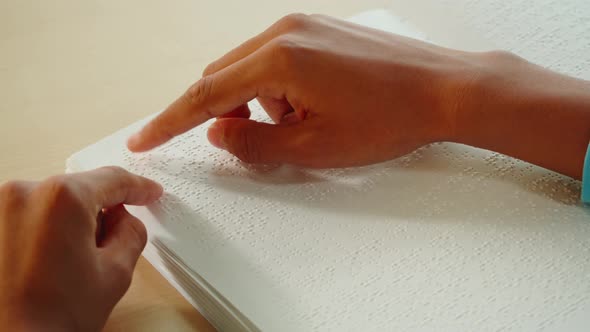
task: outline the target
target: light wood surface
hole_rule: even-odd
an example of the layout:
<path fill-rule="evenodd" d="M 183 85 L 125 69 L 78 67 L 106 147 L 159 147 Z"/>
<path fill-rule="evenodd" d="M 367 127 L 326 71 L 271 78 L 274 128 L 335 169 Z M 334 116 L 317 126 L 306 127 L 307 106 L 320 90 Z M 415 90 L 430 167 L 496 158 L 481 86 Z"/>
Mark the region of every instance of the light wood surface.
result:
<path fill-rule="evenodd" d="M 50 175 L 63 172 L 66 158 L 74 152 L 110 133 L 163 108 L 200 76 L 202 70 L 207 64 L 246 39 L 259 32 L 285 14 L 292 12 L 323 13 L 338 17 L 346 17 L 363 10 L 388 7 L 390 0 L 304 0 L 292 1 L 270 0 L 198 0 L 190 1 L 88 0 L 84 1 L 64 0 L 1 0 L 0 6 L 0 183 L 10 179 L 41 179 Z M 214 331 L 207 321 L 166 282 L 145 260 L 140 259 L 130 290 L 115 309 L 106 327 L 105 331 Z"/>

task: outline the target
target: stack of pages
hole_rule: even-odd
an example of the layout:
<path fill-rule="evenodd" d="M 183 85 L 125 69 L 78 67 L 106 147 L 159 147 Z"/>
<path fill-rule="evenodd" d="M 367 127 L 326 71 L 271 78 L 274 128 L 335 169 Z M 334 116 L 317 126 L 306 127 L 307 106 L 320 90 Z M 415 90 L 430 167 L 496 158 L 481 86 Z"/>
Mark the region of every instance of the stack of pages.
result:
<path fill-rule="evenodd" d="M 117 165 L 160 182 L 167 192 L 159 202 L 147 207 L 129 207 L 129 211 L 143 220 L 149 232 L 149 243 L 143 256 L 220 331 L 587 331 L 590 324 L 590 211 L 579 204 L 579 182 L 508 157 L 464 146 L 445 143 L 430 145 L 400 159 L 362 168 L 319 170 L 301 169 L 288 166 L 261 168 L 246 166 L 227 153 L 210 146 L 206 138 L 206 124 L 149 153 L 133 154 L 125 149 L 125 140 L 149 120 L 145 119 L 74 154 L 67 162 L 68 172 L 83 171 L 106 165 Z M 428 37 L 407 22 L 381 10 L 360 14 L 353 21 L 421 39 Z M 257 103 L 251 103 L 255 119 L 267 119 Z M 586 1 L 579 6 L 590 13 Z"/>

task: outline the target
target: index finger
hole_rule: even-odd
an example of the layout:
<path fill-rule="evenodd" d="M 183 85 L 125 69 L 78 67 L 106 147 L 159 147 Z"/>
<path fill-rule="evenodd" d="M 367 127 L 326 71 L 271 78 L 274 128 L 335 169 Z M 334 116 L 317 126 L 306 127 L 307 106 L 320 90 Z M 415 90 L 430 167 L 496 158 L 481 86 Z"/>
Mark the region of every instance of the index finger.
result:
<path fill-rule="evenodd" d="M 158 199 L 162 195 L 163 191 L 162 186 L 151 180 L 141 176 L 133 174 L 119 167 L 102 167 L 95 170 L 68 175 L 69 179 L 78 186 L 82 186 L 84 190 L 89 196 L 90 201 L 97 206 L 97 213 L 103 208 L 110 208 L 121 204 L 134 205 L 147 205 Z"/>
<path fill-rule="evenodd" d="M 215 117 L 220 116 L 257 97 L 259 89 L 265 85 L 265 74 L 269 69 L 264 60 L 266 47 L 263 47 L 252 54 L 208 76 L 203 77 L 193 85 L 164 111 L 128 140 L 128 148 L 135 152 L 147 151 L 166 142 L 174 137 L 183 133 Z M 265 91 L 277 90 L 266 86 Z"/>

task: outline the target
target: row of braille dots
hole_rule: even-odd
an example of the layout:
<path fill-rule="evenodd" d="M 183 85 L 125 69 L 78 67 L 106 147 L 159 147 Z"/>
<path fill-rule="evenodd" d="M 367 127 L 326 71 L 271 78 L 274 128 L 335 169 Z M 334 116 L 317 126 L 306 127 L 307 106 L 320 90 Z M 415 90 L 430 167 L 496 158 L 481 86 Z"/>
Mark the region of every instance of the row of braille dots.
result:
<path fill-rule="evenodd" d="M 544 196 L 562 203 L 566 205 L 574 205 L 578 203 L 579 199 L 580 186 L 578 182 L 566 177 L 553 172 L 546 171 L 543 175 L 529 182 L 526 187 L 531 191 L 539 194 L 543 194 Z"/>
<path fill-rule="evenodd" d="M 124 161 L 128 169 L 136 173 L 141 175 L 148 176 L 153 174 L 156 168 L 163 168 L 165 165 L 162 160 L 158 160 L 154 158 L 152 153 L 138 154 L 132 154 L 126 151 Z"/>
<path fill-rule="evenodd" d="M 590 64 L 590 57 L 580 58 L 580 55 L 587 54 L 590 50 L 590 40 L 585 43 L 580 41 L 580 37 L 586 38 L 590 29 L 583 22 L 588 18 L 579 16 L 577 21 L 572 22 L 566 26 L 562 26 L 559 28 L 571 33 L 572 38 L 563 38 L 563 34 L 547 34 L 541 35 L 540 28 L 537 29 L 539 33 L 531 39 L 536 39 L 535 43 L 529 46 L 526 50 L 526 54 L 531 56 L 529 59 L 538 63 L 542 63 L 544 66 L 556 71 L 575 76 L 580 77 L 590 78 L 590 70 L 587 69 Z M 563 54 L 559 57 L 549 56 L 551 53 L 546 51 L 546 45 L 552 45 L 551 49 L 557 49 L 568 50 L 568 54 Z M 574 18 L 574 16 L 568 14 L 569 17 Z M 575 37 L 576 32 L 580 33 Z"/>
<path fill-rule="evenodd" d="M 178 230 L 182 232 L 177 236 L 184 237 L 189 236 L 182 241 L 188 241 L 194 245 L 198 246 L 203 251 L 208 250 L 212 250 L 221 244 L 211 239 L 219 238 L 219 234 L 210 226 L 209 220 L 203 219 L 202 215 L 194 211 L 191 207 L 187 206 L 185 202 L 179 198 L 171 195 L 165 195 L 162 200 L 162 205 L 165 210 L 166 218 L 170 224 L 174 224 L 168 226 L 169 231 Z"/>
<path fill-rule="evenodd" d="M 447 191 L 451 187 L 453 192 L 457 194 L 463 194 L 481 190 L 491 184 L 488 180 L 483 180 L 488 176 L 486 171 L 477 170 L 471 166 L 463 169 L 463 174 L 453 175 L 447 177 L 447 184 L 443 186 L 436 186 L 432 188 L 430 192 L 424 195 L 418 199 L 417 203 L 424 205 L 433 205 L 431 200 L 441 194 L 441 190 Z M 484 163 L 494 168 L 506 171 L 510 170 L 514 163 L 513 159 L 507 157 L 505 158 L 496 154 L 492 154 L 484 158 Z M 503 201 L 501 199 L 488 202 L 492 208 L 496 205 L 496 207 L 501 207 Z M 437 209 L 441 211 L 449 208 L 448 204 Z M 435 209 L 430 209 L 432 216 L 436 213 Z M 519 191 L 517 191 L 513 194 L 518 196 Z M 466 174 L 470 177 L 465 177 Z M 465 211 L 468 212 L 469 208 Z"/>
<path fill-rule="evenodd" d="M 461 255 L 455 260 L 453 260 L 453 265 L 447 265 L 448 272 L 441 273 L 446 276 L 449 272 L 456 274 L 460 274 L 459 276 L 451 279 L 454 283 L 450 283 L 446 282 L 439 284 L 439 290 L 443 290 L 450 291 L 454 289 L 457 290 L 448 295 L 444 296 L 446 300 L 452 302 L 471 302 L 475 299 L 467 297 L 472 292 L 466 293 L 462 293 L 458 290 L 467 290 L 475 286 L 482 294 L 489 294 L 484 298 L 486 302 L 491 307 L 485 310 L 491 310 L 498 305 L 496 298 L 496 294 L 501 295 L 511 293 L 513 288 L 512 283 L 519 278 L 513 279 L 514 275 L 506 274 L 496 274 L 497 263 L 488 264 L 488 261 L 479 259 L 475 260 L 469 257 L 461 257 Z M 482 278 L 478 280 L 473 279 L 473 275 L 465 274 L 461 274 L 461 270 L 470 270 L 469 266 L 478 263 Z M 420 275 L 441 275 L 440 262 L 438 268 L 436 264 L 427 265 L 435 267 L 432 271 L 423 271 Z M 433 280 L 436 283 L 446 279 Z M 472 308 L 475 310 L 480 310 L 483 308 Z M 477 316 L 476 312 L 472 312 L 473 316 Z M 479 301 L 483 300 L 480 295 Z M 484 257 L 490 255 L 488 252 Z M 468 286 L 464 286 L 467 282 Z M 455 296 L 458 294 L 463 296 Z"/>
<path fill-rule="evenodd" d="M 378 245 L 374 244 L 363 247 L 353 248 L 334 248 L 326 249 L 337 258 L 328 260 L 327 257 L 320 254 L 322 250 L 313 246 L 307 249 L 303 249 L 295 248 L 290 254 L 296 257 L 311 258 L 313 259 L 314 266 L 321 266 L 320 269 L 311 274 L 301 274 L 302 278 L 292 282 L 310 285 L 315 281 L 319 281 L 315 287 L 322 287 L 321 282 L 322 280 L 335 278 L 336 273 L 342 273 L 342 267 L 348 267 L 352 270 L 345 272 L 351 278 L 356 279 L 356 274 L 369 270 L 374 271 L 376 266 L 374 266 L 375 254 L 380 255 L 377 251 Z M 375 271 L 377 274 L 382 275 L 382 273 Z"/>
<path fill-rule="evenodd" d="M 299 214 L 296 218 L 291 218 L 290 220 L 272 219 L 276 214 L 281 214 L 282 210 L 274 212 L 276 213 L 269 217 L 264 233 L 259 236 L 260 241 L 264 244 L 265 251 L 259 253 L 261 260 L 269 261 L 276 260 L 277 264 L 281 265 L 284 260 L 284 254 L 291 255 L 293 251 L 301 250 L 301 245 L 310 250 L 315 250 L 318 244 L 325 243 L 326 234 L 321 231 L 321 228 L 304 215 Z"/>
<path fill-rule="evenodd" d="M 190 244 L 191 247 L 198 248 L 199 252 L 205 252 L 219 247 L 220 243 L 212 239 L 217 238 L 215 232 L 204 224 L 200 224 L 205 221 L 196 218 L 201 223 L 197 224 L 189 222 L 196 219 L 192 213 L 180 213 L 177 211 L 172 211 L 166 214 L 168 223 L 167 230 L 175 235 L 173 246 L 177 242 L 180 244 Z"/>
<path fill-rule="evenodd" d="M 259 214 L 263 215 L 267 218 L 265 222 L 262 226 L 265 227 L 264 233 L 259 235 L 261 239 L 265 240 L 268 245 L 276 246 L 278 251 L 283 244 L 283 237 L 288 236 L 289 241 L 297 242 L 301 235 L 303 234 L 305 225 L 311 224 L 305 216 L 295 210 L 292 206 L 282 205 L 278 203 L 269 203 L 266 208 L 261 208 Z"/>
<path fill-rule="evenodd" d="M 434 143 L 421 148 L 410 154 L 412 158 L 411 162 L 415 163 L 423 161 L 433 161 L 435 160 L 441 163 L 444 163 L 445 167 L 452 168 L 458 163 L 461 162 L 462 156 L 461 154 L 468 150 L 462 150 L 452 143 L 440 142 L 442 143 Z"/>
<path fill-rule="evenodd" d="M 417 163 L 423 159 L 425 152 L 435 151 L 439 149 L 439 144 L 437 143 L 421 147 L 410 153 L 406 155 L 400 157 L 390 162 L 385 164 L 385 169 L 387 170 L 391 169 L 404 168 L 411 168 Z"/>
<path fill-rule="evenodd" d="M 192 138 L 197 136 L 192 132 L 184 136 L 180 137 L 152 153 L 145 154 L 146 161 L 150 168 L 161 170 L 158 175 L 165 178 L 162 181 L 166 190 L 184 196 L 184 192 L 194 183 L 199 184 L 203 182 L 203 175 L 200 169 L 205 162 L 200 156 L 199 151 L 207 148 L 199 143 L 192 142 Z M 179 182 L 178 177 L 182 177 L 183 181 Z"/>
<path fill-rule="evenodd" d="M 515 2 L 510 6 L 505 6 L 501 10 L 502 6 L 497 6 L 493 9 L 497 16 L 495 17 L 502 17 L 511 18 L 514 10 L 521 12 L 516 16 L 520 19 L 511 21 L 511 22 L 518 33 L 513 30 L 507 31 L 500 27 L 497 29 L 490 29 L 487 35 L 495 39 L 504 40 L 508 43 L 507 47 L 512 51 L 521 53 L 523 51 L 529 51 L 533 44 L 522 41 L 531 41 L 540 42 L 539 37 L 542 30 L 540 27 L 529 29 L 529 27 L 534 27 L 528 19 L 530 19 L 531 15 L 536 16 L 535 10 L 534 6 L 530 6 L 524 2 Z M 494 27 L 493 23 L 490 22 L 488 27 Z M 513 8 L 520 6 L 523 8 Z M 518 36 L 518 40 L 513 37 Z M 548 35 L 547 39 L 552 39 Z M 505 13 L 497 13 L 502 11 Z M 494 17 L 494 15 L 490 15 L 490 17 Z M 539 53 L 543 54 L 544 52 Z"/>
<path fill-rule="evenodd" d="M 319 202 L 340 199 L 349 196 L 354 197 L 372 190 L 383 183 L 384 179 L 392 174 L 382 165 L 351 169 L 332 169 L 324 171 L 322 175 L 318 175 L 319 178 L 324 179 L 316 182 L 310 182 L 299 186 L 297 191 L 291 191 L 291 199 L 297 199 L 302 192 L 308 193 L 304 198 L 305 201 L 318 203 Z"/>
<path fill-rule="evenodd" d="M 225 235 L 230 234 L 230 240 L 243 240 L 255 238 L 259 229 L 265 227 L 268 219 L 264 212 L 265 210 L 258 207 L 256 203 L 252 204 L 252 199 L 245 196 L 241 196 L 228 202 L 224 201 L 220 204 L 216 204 L 216 208 L 211 208 L 205 204 L 203 207 L 203 212 L 218 228 Z"/>
<path fill-rule="evenodd" d="M 496 177 L 501 177 L 505 175 L 510 175 L 517 169 L 517 165 L 522 165 L 522 162 L 518 162 L 518 164 L 516 159 L 503 155 L 496 153 L 492 153 L 484 158 L 484 162 L 492 171 Z"/>
<path fill-rule="evenodd" d="M 273 275 L 277 283 L 284 285 L 286 287 L 296 286 L 302 282 L 301 278 L 306 278 L 309 274 L 310 269 L 314 269 L 313 275 L 317 274 L 316 268 L 322 268 L 327 262 L 322 263 L 322 257 L 317 255 L 319 243 L 306 243 L 298 241 L 296 246 L 290 242 L 295 240 L 288 239 L 289 242 L 281 246 L 267 245 L 258 249 L 252 248 L 253 252 L 257 258 L 257 262 L 264 267 L 265 271 Z"/>
<path fill-rule="evenodd" d="M 219 233 L 223 235 L 226 240 L 233 241 L 244 241 L 248 242 L 255 239 L 259 236 L 260 230 L 265 227 L 268 222 L 268 217 L 259 212 L 242 205 L 227 205 L 227 204 L 219 209 L 221 212 L 214 212 L 207 215 L 211 219 L 211 223 L 214 224 Z"/>
<path fill-rule="evenodd" d="M 463 197 L 468 200 L 474 199 L 476 197 L 466 195 L 471 193 L 477 189 L 477 186 L 468 178 L 456 175 L 447 178 L 446 181 L 432 186 L 418 195 L 414 200 L 406 202 L 406 208 L 410 211 L 415 211 L 415 218 L 424 218 L 431 219 L 447 212 L 453 211 L 460 208 L 462 214 L 473 210 L 472 206 L 463 201 L 461 202 L 456 201 L 456 197 Z"/>
<path fill-rule="evenodd" d="M 336 191 L 336 188 L 331 186 L 329 182 L 319 180 L 318 182 L 311 181 L 306 183 L 297 184 L 273 185 L 260 186 L 258 189 L 259 194 L 264 197 L 274 198 L 273 200 L 285 202 L 292 202 L 305 201 L 309 202 L 322 200 L 328 198 L 328 196 Z"/>
<path fill-rule="evenodd" d="M 590 78 L 590 70 L 584 64 L 590 64 L 590 59 L 587 55 L 590 48 L 588 33 L 590 29 L 587 25 L 583 24 L 587 19 L 590 9 L 587 5 L 580 7 L 580 3 L 576 1 L 568 1 L 556 3 L 547 1 L 539 2 L 532 6 L 524 0 L 519 2 L 511 2 L 511 6 L 504 6 L 504 11 L 495 6 L 485 11 L 493 15 L 478 15 L 473 18 L 479 22 L 479 30 L 486 30 L 488 38 L 502 43 L 502 48 L 511 50 L 534 62 L 557 71 L 584 78 Z M 504 22 L 509 24 L 497 25 L 497 17 L 503 17 Z M 482 2 L 478 1 L 474 8 L 481 8 Z M 533 22 L 545 22 L 541 26 Z M 502 2 L 492 2 L 497 5 Z"/>
<path fill-rule="evenodd" d="M 251 119 L 256 121 L 263 122 L 270 122 L 269 118 L 265 111 L 258 102 L 250 102 L 249 105 L 252 115 L 251 113 Z"/>
<path fill-rule="evenodd" d="M 270 207 L 270 201 L 260 199 L 247 195 L 239 195 L 234 197 L 231 201 L 225 202 L 222 208 L 228 211 L 231 215 L 232 219 L 236 219 L 239 222 L 258 223 L 257 219 L 264 219 L 265 213 Z"/>
<path fill-rule="evenodd" d="M 214 199 L 215 194 L 209 185 L 203 185 L 203 177 L 201 177 L 194 164 L 199 165 L 203 162 L 197 159 L 198 155 L 186 157 L 179 154 L 177 150 L 181 143 L 175 143 L 164 147 L 159 152 L 157 177 L 168 192 L 178 196 L 181 201 L 199 200 L 201 196 Z M 207 240 L 203 233 L 206 230 L 193 223 L 197 222 L 201 222 L 199 212 L 194 210 L 179 215 L 179 210 L 169 203 L 165 203 L 162 205 L 171 207 L 168 213 L 172 221 L 185 228 L 185 232 L 191 232 L 196 234 L 194 241 L 198 243 L 202 247 L 208 246 L 211 242 Z M 149 153 L 147 159 L 153 158 Z M 161 157 L 166 155 L 168 159 Z M 176 169 L 171 172 L 169 171 L 174 168 Z M 195 217 L 195 213 L 199 217 Z"/>

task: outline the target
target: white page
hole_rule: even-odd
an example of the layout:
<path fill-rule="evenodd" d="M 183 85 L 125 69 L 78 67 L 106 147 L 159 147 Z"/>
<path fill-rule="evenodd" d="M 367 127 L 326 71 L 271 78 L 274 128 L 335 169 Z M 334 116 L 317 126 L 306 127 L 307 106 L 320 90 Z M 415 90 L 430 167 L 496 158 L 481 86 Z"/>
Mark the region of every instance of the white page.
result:
<path fill-rule="evenodd" d="M 206 124 L 148 154 L 132 155 L 123 148 L 126 138 L 140 127 L 138 123 L 74 155 L 69 162 L 70 169 L 79 170 L 114 164 L 163 182 L 167 193 L 161 202 L 147 208 L 135 208 L 131 211 L 147 222 L 151 240 L 156 239 L 172 250 L 253 324 L 265 331 L 449 331 L 495 331 L 504 329 L 519 331 L 585 331 L 590 313 L 590 233 L 589 212 L 578 204 L 579 183 L 531 165 L 492 153 L 453 144 L 437 144 L 395 161 L 363 168 L 319 171 L 284 167 L 259 171 L 244 166 L 231 156 L 210 146 L 205 139 Z M 365 22 L 375 24 L 376 16 L 368 16 Z M 261 111 L 253 104 L 257 117 L 262 118 Z"/>

